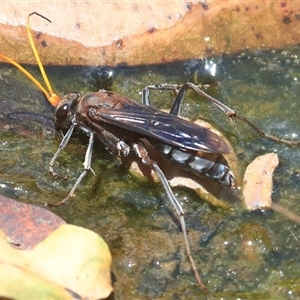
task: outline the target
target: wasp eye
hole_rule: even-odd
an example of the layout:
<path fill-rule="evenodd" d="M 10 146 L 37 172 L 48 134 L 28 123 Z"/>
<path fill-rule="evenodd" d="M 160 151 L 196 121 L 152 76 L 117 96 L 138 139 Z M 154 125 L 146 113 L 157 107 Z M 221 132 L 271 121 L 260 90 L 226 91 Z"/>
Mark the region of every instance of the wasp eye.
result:
<path fill-rule="evenodd" d="M 57 109 L 56 114 L 56 118 L 58 119 L 62 119 L 66 118 L 66 117 L 68 114 L 70 108 L 69 104 L 65 104 L 63 105 Z"/>

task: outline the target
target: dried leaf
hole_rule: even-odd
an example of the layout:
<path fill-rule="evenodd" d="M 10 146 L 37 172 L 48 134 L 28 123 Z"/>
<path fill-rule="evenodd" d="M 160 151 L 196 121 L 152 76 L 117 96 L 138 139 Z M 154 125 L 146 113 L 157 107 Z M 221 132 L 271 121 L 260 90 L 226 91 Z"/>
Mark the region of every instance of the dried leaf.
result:
<path fill-rule="evenodd" d="M 278 157 L 276 153 L 269 153 L 258 157 L 251 163 L 250 163 L 245 172 L 243 182 L 243 191 L 244 199 L 247 209 L 252 210 L 264 208 L 270 208 L 272 204 L 271 196 L 273 185 L 272 176 L 273 178 L 273 173 L 279 162 Z"/>
<path fill-rule="evenodd" d="M 27 299 L 37 298 L 37 292 L 41 284 L 46 289 L 40 289 L 40 293 L 46 299 L 46 295 L 53 293 L 69 290 L 79 295 L 83 298 L 94 299 L 106 298 L 112 291 L 110 271 L 111 256 L 108 247 L 101 237 L 89 230 L 79 227 L 71 225 L 62 225 L 43 241 L 33 249 L 28 251 L 17 250 L 13 248 L 6 242 L 6 238 L 0 237 L 0 246 L 1 250 L 0 263 L 0 295 L 10 298 L 22 299 L 22 297 L 16 296 L 14 289 L 9 289 L 11 281 L 16 283 L 19 291 L 26 291 Z M 23 277 L 24 275 L 24 280 L 17 280 Z M 27 297 L 31 291 L 31 297 Z M 63 299 L 68 298 L 62 296 Z"/>
<path fill-rule="evenodd" d="M 254 51 L 264 45 L 265 49 L 283 48 L 287 45 L 299 44 L 300 40 L 298 25 L 298 12 L 300 8 L 300 1 L 227 1 L 222 1 L 72 1 L 32 1 L 35 5 L 28 5 L 28 1 L 1 1 L 0 30 L 0 52 L 8 54 L 15 60 L 33 64 L 33 57 L 24 26 L 26 16 L 34 10 L 51 19 L 51 24 L 39 18 L 34 18 L 31 23 L 33 28 L 43 33 L 44 44 L 40 45 L 38 49 L 44 63 L 56 65 L 116 65 L 120 64 L 133 65 L 152 65 L 200 58 L 244 51 L 246 44 L 249 51 Z M 101 11 L 101 19 L 94 13 Z M 68 18 L 64 17 L 67 10 Z"/>
<path fill-rule="evenodd" d="M 25 203 L 8 198 L 0 194 L 0 209 L 1 213 L 0 224 L 1 229 L 19 249 L 27 250 L 32 248 L 42 241 L 52 232 L 61 225 L 66 223 L 65 221 L 50 211 L 42 207 Z"/>

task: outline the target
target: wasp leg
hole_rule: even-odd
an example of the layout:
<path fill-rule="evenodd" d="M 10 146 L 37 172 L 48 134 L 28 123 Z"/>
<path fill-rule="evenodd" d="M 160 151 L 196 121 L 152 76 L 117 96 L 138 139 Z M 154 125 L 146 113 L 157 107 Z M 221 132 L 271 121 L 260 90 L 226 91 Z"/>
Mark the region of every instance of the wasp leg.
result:
<path fill-rule="evenodd" d="M 150 90 L 170 90 L 175 92 L 178 93 L 178 89 L 182 87 L 182 85 L 175 84 L 171 84 L 163 83 L 164 84 L 150 85 L 147 86 L 143 89 L 142 94 L 142 101 L 144 105 L 151 106 L 149 95 L 150 94 Z"/>
<path fill-rule="evenodd" d="M 133 149 L 137 155 L 142 161 L 146 165 L 148 166 L 156 172 L 166 192 L 168 197 L 174 208 L 176 212 L 180 222 L 182 231 L 184 238 L 187 254 L 193 269 L 196 278 L 199 285 L 202 289 L 206 289 L 206 287 L 203 283 L 199 274 L 197 270 L 196 265 L 191 252 L 189 243 L 187 233 L 184 216 L 184 212 L 181 205 L 176 198 L 164 174 L 158 165 L 156 161 L 152 160 L 148 155 L 148 153 L 141 141 L 133 144 Z"/>
<path fill-rule="evenodd" d="M 192 89 L 206 99 L 210 101 L 230 117 L 234 117 L 236 114 L 236 112 L 218 100 L 209 95 L 201 89 L 204 86 L 200 85 L 196 85 L 190 82 L 186 82 L 183 84 L 170 84 L 166 83 L 154 85 L 149 85 L 144 88 L 142 92 L 142 100 L 144 105 L 152 106 L 151 105 L 149 97 L 150 90 L 170 90 L 176 92 L 178 95 L 173 105 L 171 109 L 171 114 L 178 115 L 180 110 L 181 105 L 185 93 L 188 88 Z M 179 93 L 182 92 L 182 95 Z"/>
<path fill-rule="evenodd" d="M 133 149 L 137 156 L 142 160 L 143 164 L 148 166 L 155 171 L 156 171 L 158 176 L 164 187 L 169 199 L 174 207 L 178 216 L 184 215 L 184 212 L 180 204 L 174 195 L 166 178 L 162 171 L 159 167 L 156 162 L 151 159 L 150 158 L 147 151 L 141 141 L 140 144 L 135 143 L 134 145 L 133 143 Z"/>
<path fill-rule="evenodd" d="M 231 118 L 236 116 L 236 112 L 232 109 L 224 104 L 220 101 L 211 96 L 206 93 L 196 85 L 190 82 L 186 82 L 185 85 L 192 89 L 204 98 L 210 101 L 211 102 L 221 110 L 229 117 Z"/>
<path fill-rule="evenodd" d="M 68 195 L 64 199 L 57 203 L 51 204 L 53 203 L 48 203 L 45 205 L 52 206 L 58 206 L 63 204 L 67 202 L 73 196 L 75 191 L 80 183 L 87 173 L 88 171 L 92 171 L 94 173 L 91 167 L 91 163 L 92 155 L 94 140 L 95 135 L 102 141 L 106 149 L 107 150 L 115 155 L 120 156 L 127 156 L 130 151 L 130 147 L 124 142 L 118 138 L 113 134 L 106 130 L 101 126 L 97 124 L 97 133 L 90 131 L 88 132 L 89 138 L 88 146 L 86 151 L 84 163 L 83 162 L 84 168 Z M 72 125 L 63 139 L 61 143 L 59 148 L 52 159 L 50 163 L 51 171 L 55 174 L 52 167 L 57 157 L 61 151 L 67 144 L 74 129 L 74 125 Z"/>
<path fill-rule="evenodd" d="M 84 167 L 82 172 L 73 186 L 71 190 L 67 196 L 62 200 L 56 203 L 47 203 L 46 206 L 59 206 L 65 203 L 72 197 L 73 197 L 74 193 L 78 186 L 89 170 L 90 170 L 94 173 L 92 169 L 91 168 L 91 163 L 92 155 L 94 140 L 94 134 L 95 133 L 91 132 L 89 134 L 89 140 L 87 150 L 86 149 L 84 164 L 83 162 Z M 58 154 L 60 151 L 62 149 L 59 149 Z M 57 156 L 56 154 L 56 156 L 55 159 Z"/>
<path fill-rule="evenodd" d="M 177 116 L 179 116 L 182 104 L 186 91 L 189 87 L 188 83 L 185 83 L 181 85 L 175 84 L 167 84 L 149 85 L 144 88 L 142 92 L 142 100 L 144 105 L 151 106 L 150 99 L 149 94 L 150 96 L 150 89 L 155 90 L 169 90 L 174 91 L 177 95 L 177 96 L 169 112 L 171 114 Z"/>
<path fill-rule="evenodd" d="M 143 104 L 150 106 L 151 106 L 149 95 L 149 90 L 152 89 L 156 89 L 160 90 L 163 89 L 170 90 L 174 90 L 177 94 L 177 96 L 169 112 L 171 114 L 179 117 L 182 104 L 186 91 L 187 90 L 189 86 L 185 83 L 185 84 L 178 86 L 180 85 L 172 84 L 164 84 L 152 86 L 148 86 L 144 89 L 142 94 L 143 100 Z M 178 90 L 179 86 L 180 88 L 179 92 Z"/>
<path fill-rule="evenodd" d="M 142 95 L 143 104 L 146 105 L 151 106 L 149 97 L 149 93 L 150 89 L 153 90 L 170 90 L 179 94 L 175 100 L 176 104 L 174 103 L 170 111 L 174 110 L 172 114 L 178 114 L 185 93 L 188 88 L 192 89 L 204 98 L 211 102 L 230 117 L 236 116 L 236 112 L 224 104 L 220 101 L 209 95 L 201 89 L 204 86 L 200 85 L 196 85 L 190 82 L 186 82 L 180 85 L 178 84 L 169 84 L 163 83 L 165 84 L 150 85 L 146 86 L 143 90 Z"/>
<path fill-rule="evenodd" d="M 216 106 L 228 116 L 232 122 L 234 122 L 234 118 L 236 118 L 244 122 L 260 135 L 261 137 L 266 138 L 289 145 L 298 145 L 300 144 L 300 140 L 292 141 L 277 137 L 266 133 L 260 129 L 253 123 L 246 118 L 241 115 L 240 115 L 234 110 L 224 104 L 218 100 L 209 95 L 202 90 L 196 85 L 192 83 L 188 82 L 186 82 L 186 83 L 190 89 L 191 88 L 200 95 L 211 102 Z"/>
<path fill-rule="evenodd" d="M 186 92 L 188 88 L 188 85 L 184 83 L 179 91 L 177 96 L 171 108 L 169 113 L 176 116 L 179 116 L 183 100 Z"/>
<path fill-rule="evenodd" d="M 64 135 L 62 140 L 59 146 L 59 147 L 51 160 L 49 164 L 49 170 L 51 174 L 55 177 L 57 177 L 57 173 L 54 172 L 53 167 L 54 164 L 61 151 L 65 148 L 69 141 L 72 135 L 73 131 L 76 125 L 72 124 L 65 135 Z"/>
<path fill-rule="evenodd" d="M 129 153 L 131 149 L 130 148 L 127 144 L 112 133 L 108 131 L 102 126 L 101 125 L 94 122 L 93 125 L 95 132 L 97 138 L 103 143 L 106 150 L 115 155 L 119 157 L 122 156 L 127 156 Z M 90 109 L 88 113 L 89 116 L 93 116 L 94 112 L 95 113 L 93 109 Z"/>

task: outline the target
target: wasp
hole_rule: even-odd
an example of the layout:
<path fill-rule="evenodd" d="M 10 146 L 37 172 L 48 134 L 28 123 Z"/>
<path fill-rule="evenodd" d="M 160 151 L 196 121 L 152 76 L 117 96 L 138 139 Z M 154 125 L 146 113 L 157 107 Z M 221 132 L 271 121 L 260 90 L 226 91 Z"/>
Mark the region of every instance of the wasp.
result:
<path fill-rule="evenodd" d="M 157 172 L 158 164 L 150 158 L 144 145 L 142 139 L 147 139 L 157 151 L 180 167 L 200 176 L 204 175 L 213 179 L 224 185 L 231 187 L 235 186 L 234 177 L 223 155 L 230 151 L 228 146 L 222 138 L 208 129 L 183 119 L 178 116 L 185 93 L 188 87 L 197 88 L 194 84 L 188 82 L 180 86 L 179 92 L 169 113 L 165 113 L 150 106 L 149 89 L 177 89 L 178 85 L 165 84 L 146 87 L 143 91 L 143 105 L 128 98 L 106 90 L 102 90 L 82 96 L 78 93 L 70 93 L 63 97 L 59 103 L 55 111 L 57 129 L 66 131 L 58 150 L 50 163 L 50 172 L 56 177 L 53 166 L 60 151 L 67 145 L 75 127 L 89 136 L 89 141 L 85 158 L 83 171 L 69 194 L 60 204 L 66 202 L 73 194 L 81 180 L 91 168 L 91 161 L 93 145 L 95 138 L 101 141 L 107 151 L 119 157 L 127 157 L 132 151 L 141 159 L 142 163 Z M 167 182 L 164 176 L 159 176 L 165 187 Z"/>
<path fill-rule="evenodd" d="M 33 81 L 46 96 L 49 102 L 56 107 L 55 114 L 56 129 L 65 133 L 58 149 L 49 164 L 49 169 L 53 176 L 58 176 L 54 170 L 54 164 L 61 151 L 66 147 L 75 129 L 79 130 L 87 135 L 89 139 L 85 156 L 83 170 L 68 195 L 61 201 L 50 205 L 60 205 L 67 202 L 74 194 L 76 189 L 88 171 L 92 171 L 91 164 L 94 141 L 99 140 L 109 152 L 118 157 L 125 157 L 134 152 L 144 165 L 156 172 L 177 214 L 181 224 L 188 256 L 199 285 L 205 290 L 205 287 L 197 271 L 189 246 L 183 211 L 158 163 L 150 157 L 144 144 L 143 139 L 147 140 L 158 152 L 181 168 L 200 176 L 206 176 L 230 188 L 235 188 L 234 174 L 230 169 L 224 155 L 229 153 L 230 149 L 226 142 L 219 136 L 207 128 L 195 124 L 179 117 L 182 104 L 187 89 L 192 89 L 215 105 L 231 118 L 235 117 L 245 122 L 262 136 L 291 144 L 295 144 L 300 142 L 291 142 L 266 134 L 245 118 L 241 116 L 218 100 L 205 93 L 200 87 L 188 81 L 182 85 L 172 84 L 161 84 L 147 86 L 142 93 L 142 105 L 124 96 L 105 90 L 87 94 L 83 96 L 79 93 L 74 92 L 66 94 L 62 99 L 53 92 L 33 41 L 29 25 L 29 17 L 34 14 L 51 21 L 34 11 L 27 17 L 27 31 L 32 48 L 47 87 L 48 91 L 27 71 L 13 60 L 0 53 L 0 57 L 14 65 Z M 149 94 L 153 90 L 172 90 L 177 92 L 176 98 L 168 114 L 151 106 Z"/>

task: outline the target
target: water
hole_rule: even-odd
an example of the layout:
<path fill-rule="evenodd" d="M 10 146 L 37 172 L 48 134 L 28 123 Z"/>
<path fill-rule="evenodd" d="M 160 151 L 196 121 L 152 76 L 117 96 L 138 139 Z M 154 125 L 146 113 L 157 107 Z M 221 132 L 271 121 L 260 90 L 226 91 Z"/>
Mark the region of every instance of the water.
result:
<path fill-rule="evenodd" d="M 150 183 L 135 177 L 114 157 L 97 145 L 94 150 L 92 167 L 96 175 L 88 174 L 76 192 L 76 196 L 71 203 L 52 210 L 70 223 L 89 228 L 105 238 L 112 252 L 115 295 L 115 299 L 176 299 L 184 294 L 186 298 L 199 299 L 200 292 L 197 286 L 186 255 L 182 237 L 171 206 L 160 184 Z M 289 139 L 299 139 L 300 125 L 298 121 L 300 82 L 300 71 L 299 46 L 285 49 L 267 52 L 241 53 L 233 57 L 227 56 L 200 61 L 196 60 L 169 65 L 157 66 L 105 68 L 46 67 L 55 92 L 62 94 L 75 90 L 84 93 L 105 88 L 140 101 L 142 88 L 147 85 L 165 82 L 181 83 L 185 81 L 208 83 L 219 82 L 217 86 L 210 88 L 206 91 L 249 119 L 266 132 Z M 209 288 L 207 299 L 221 298 L 274 299 L 274 295 L 278 295 L 278 299 L 299 298 L 299 226 L 281 215 L 274 213 L 264 216 L 253 215 L 244 210 L 241 199 L 228 210 L 213 207 L 201 199 L 188 188 L 174 188 L 175 192 L 185 211 L 192 251 L 204 281 Z M 61 154 L 55 168 L 62 177 L 54 178 L 48 173 L 48 164 L 60 142 L 60 134 L 54 134 L 52 121 L 54 111 L 39 92 L 13 67 L 1 64 L 0 127 L 0 193 L 18 200 L 39 205 L 47 202 L 56 202 L 65 197 L 80 173 L 85 153 L 87 138 L 77 134 Z M 274 201 L 299 214 L 300 148 L 283 145 L 258 137 L 254 131 L 237 120 L 234 124 L 221 112 L 191 91 L 187 95 L 182 111 L 183 116 L 193 119 L 202 118 L 220 130 L 230 142 L 238 158 L 240 174 L 256 156 L 269 152 L 276 152 L 279 156 L 280 164 L 274 175 L 274 191 L 272 196 Z M 172 104 L 173 95 L 169 92 L 152 92 L 152 103 L 156 108 L 167 109 Z M 6 115 L 22 111 L 25 122 L 18 123 Z M 36 67 L 29 67 L 37 75 Z"/>

